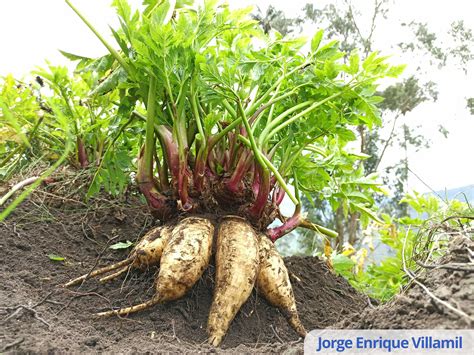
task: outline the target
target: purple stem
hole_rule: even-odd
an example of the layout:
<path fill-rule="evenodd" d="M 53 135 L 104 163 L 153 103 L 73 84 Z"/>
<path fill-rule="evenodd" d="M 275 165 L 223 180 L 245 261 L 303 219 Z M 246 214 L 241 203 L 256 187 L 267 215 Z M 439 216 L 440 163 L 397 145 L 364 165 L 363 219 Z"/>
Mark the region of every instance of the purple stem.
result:
<path fill-rule="evenodd" d="M 194 175 L 193 180 L 195 190 L 199 193 L 201 193 L 203 188 L 204 182 L 205 173 L 207 169 L 206 165 L 208 157 L 208 150 L 203 148 L 199 150 L 196 160 L 194 171 Z"/>
<path fill-rule="evenodd" d="M 169 167 L 172 177 L 175 190 L 179 180 L 180 170 L 179 156 L 177 144 L 173 140 L 172 133 L 166 126 L 160 125 L 159 131 L 160 141 L 165 152 L 167 166 Z"/>
<path fill-rule="evenodd" d="M 273 201 L 275 205 L 279 206 L 282 202 L 285 196 L 285 191 L 278 186 L 278 187 L 275 188 L 273 192 Z"/>
<path fill-rule="evenodd" d="M 229 171 L 231 167 L 235 165 L 235 160 L 238 156 L 237 152 L 239 148 L 239 146 L 237 143 L 237 139 L 238 135 L 234 133 L 230 132 L 229 132 L 228 136 L 229 144 L 229 149 L 231 160 L 230 158 L 229 165 L 227 171 Z"/>
<path fill-rule="evenodd" d="M 226 184 L 227 189 L 236 195 L 239 191 L 241 186 L 242 180 L 245 175 L 250 167 L 251 163 L 251 154 L 247 150 L 242 153 L 240 157 L 234 172 L 229 180 Z"/>
<path fill-rule="evenodd" d="M 268 170 L 264 170 L 259 166 L 256 168 L 259 172 L 260 180 L 259 190 L 256 199 L 254 203 L 250 209 L 251 216 L 256 220 L 260 219 L 268 201 L 268 197 L 270 193 L 271 188 L 270 187 L 270 176 Z"/>
<path fill-rule="evenodd" d="M 230 163 L 231 158 L 230 157 L 230 153 L 227 149 L 224 153 L 223 161 L 222 166 L 223 164 L 224 171 L 229 171 L 230 169 Z"/>
<path fill-rule="evenodd" d="M 301 213 L 301 209 L 300 205 L 297 205 L 294 212 L 293 216 L 289 218 L 280 226 L 274 228 L 268 229 L 266 233 L 269 238 L 274 242 L 278 239 L 294 230 L 296 228 L 301 224 L 302 218 Z"/>
<path fill-rule="evenodd" d="M 81 167 L 82 168 L 86 168 L 89 164 L 85 147 L 84 142 L 80 137 L 77 137 L 77 154 L 79 163 Z"/>
<path fill-rule="evenodd" d="M 255 197 L 257 196 L 259 191 L 260 185 L 259 170 L 256 166 L 256 162 L 253 166 L 254 176 L 252 186 L 252 190 Z"/>
<path fill-rule="evenodd" d="M 140 192 L 144 195 L 151 212 L 153 215 L 163 221 L 168 219 L 175 214 L 176 210 L 174 203 L 159 192 L 157 183 L 153 176 L 152 172 L 146 171 L 145 166 L 146 166 L 144 158 L 144 145 L 141 149 L 138 160 L 137 178 L 136 178 Z"/>
<path fill-rule="evenodd" d="M 188 186 L 189 178 L 191 174 L 186 163 L 187 157 L 184 161 L 180 162 L 179 166 L 178 187 L 178 193 L 180 205 L 179 208 L 184 211 L 189 211 L 194 207 L 188 193 Z M 187 152 L 185 155 L 187 156 Z"/>

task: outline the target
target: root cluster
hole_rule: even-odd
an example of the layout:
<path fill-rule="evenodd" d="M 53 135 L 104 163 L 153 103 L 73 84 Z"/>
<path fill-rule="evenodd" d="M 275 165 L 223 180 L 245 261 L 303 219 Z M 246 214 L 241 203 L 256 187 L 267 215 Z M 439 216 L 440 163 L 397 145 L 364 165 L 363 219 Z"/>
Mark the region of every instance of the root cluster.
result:
<path fill-rule="evenodd" d="M 267 301 L 281 310 L 293 328 L 303 338 L 306 332 L 298 317 L 295 300 L 287 269 L 282 258 L 266 235 L 255 232 L 254 228 L 243 218 L 231 215 L 224 217 L 216 224 L 207 218 L 195 216 L 185 218 L 177 224 L 168 224 L 151 230 L 137 244 L 128 258 L 113 265 L 107 266 L 69 281 L 65 286 L 71 286 L 92 277 L 109 274 L 101 278 L 101 282 L 108 281 L 120 276 L 130 268 L 143 270 L 153 265 L 161 265 L 155 280 L 155 294 L 153 298 L 144 303 L 125 308 L 98 313 L 99 316 L 126 315 L 146 309 L 159 303 L 176 300 L 184 296 L 200 278 L 208 266 L 213 254 L 215 255 L 216 276 L 213 300 L 209 314 L 207 330 L 209 335 L 209 343 L 215 346 L 220 344 L 241 306 L 246 302 L 254 287 Z"/>

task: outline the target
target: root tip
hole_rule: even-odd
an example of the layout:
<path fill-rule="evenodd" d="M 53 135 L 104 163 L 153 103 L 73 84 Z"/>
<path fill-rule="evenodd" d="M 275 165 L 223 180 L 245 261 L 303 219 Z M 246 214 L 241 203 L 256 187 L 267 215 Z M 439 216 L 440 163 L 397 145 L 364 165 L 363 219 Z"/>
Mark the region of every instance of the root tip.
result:
<path fill-rule="evenodd" d="M 76 280 L 71 280 L 66 283 L 61 285 L 61 287 L 66 288 L 72 286 L 73 286 L 79 282 Z"/>
<path fill-rule="evenodd" d="M 294 316 L 289 319 L 289 322 L 290 324 L 297 334 L 299 334 L 304 340 L 305 336 L 306 338 L 307 332 L 305 328 L 299 319 L 299 317 L 298 316 Z"/>
<path fill-rule="evenodd" d="M 215 334 L 211 336 L 210 336 L 208 340 L 208 342 L 211 346 L 218 347 L 221 343 L 223 338 L 223 334 Z"/>

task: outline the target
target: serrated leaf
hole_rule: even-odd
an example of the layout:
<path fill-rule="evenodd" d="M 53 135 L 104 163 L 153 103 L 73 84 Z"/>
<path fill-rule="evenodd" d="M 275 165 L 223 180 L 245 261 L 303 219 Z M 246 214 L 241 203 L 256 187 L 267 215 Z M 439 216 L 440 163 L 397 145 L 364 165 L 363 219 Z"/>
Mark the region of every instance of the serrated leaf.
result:
<path fill-rule="evenodd" d="M 118 32 L 114 30 L 110 25 L 109 27 L 116 41 L 119 45 L 121 49 L 125 54 L 128 58 L 129 52 L 129 50 L 126 43 L 120 36 Z"/>
<path fill-rule="evenodd" d="M 127 79 L 127 73 L 124 68 L 119 67 L 94 89 L 90 93 L 91 96 L 102 95 L 113 90 L 121 83 L 125 82 Z"/>
<path fill-rule="evenodd" d="M 74 54 L 61 50 L 58 51 L 63 55 L 63 56 L 72 61 L 83 60 L 92 60 L 92 58 L 86 57 L 79 55 Z"/>
<path fill-rule="evenodd" d="M 333 61 L 331 60 L 327 60 L 324 64 L 324 73 L 327 78 L 332 79 L 336 78 L 339 73 L 339 69 L 337 64 Z"/>
<path fill-rule="evenodd" d="M 363 67 L 366 71 L 367 70 L 370 68 L 374 61 L 377 56 L 378 53 L 377 52 L 372 52 L 364 61 L 363 63 Z"/>
<path fill-rule="evenodd" d="M 375 213 L 375 212 L 366 207 L 356 203 L 350 202 L 350 204 L 351 208 L 356 210 L 368 216 L 375 221 L 381 224 L 382 224 L 385 222 L 379 218 Z"/>
<path fill-rule="evenodd" d="M 3 118 L 6 119 L 11 127 L 16 133 L 19 139 L 21 139 L 26 146 L 31 147 L 30 143 L 27 137 L 23 132 L 21 127 L 18 123 L 18 120 L 9 109 L 5 103 L 3 101 L 1 97 L 0 98 L 0 107 L 1 111 L 3 114 Z"/>
<path fill-rule="evenodd" d="M 394 223 L 392 221 L 392 217 L 389 215 L 385 213 L 382 213 L 381 216 L 385 223 L 388 224 L 390 224 Z"/>
<path fill-rule="evenodd" d="M 354 191 L 352 192 L 344 194 L 349 198 L 352 199 L 356 199 L 361 200 L 365 202 L 370 204 L 374 202 L 373 201 L 370 197 L 366 195 L 361 192 L 357 191 Z"/>
<path fill-rule="evenodd" d="M 342 127 L 338 127 L 336 130 L 336 134 L 343 140 L 348 142 L 351 141 L 355 141 L 357 138 L 355 134 L 352 130 Z"/>
<path fill-rule="evenodd" d="M 97 194 L 100 190 L 100 180 L 99 182 L 100 175 L 98 174 L 97 173 L 94 177 L 93 181 L 91 183 L 87 192 L 86 197 L 89 198 Z"/>
<path fill-rule="evenodd" d="M 110 246 L 109 248 L 115 250 L 126 249 L 133 245 L 133 243 L 132 242 L 127 240 L 126 242 L 119 242 Z"/>
<path fill-rule="evenodd" d="M 314 35 L 311 41 L 311 51 L 314 52 L 318 49 L 322 39 L 324 32 L 321 28 L 315 35 Z"/>
<path fill-rule="evenodd" d="M 64 261 L 65 259 L 64 257 L 54 254 L 48 254 L 48 258 L 53 261 Z"/>
<path fill-rule="evenodd" d="M 328 54 L 332 52 L 332 51 L 330 50 L 335 50 L 335 54 L 337 50 L 337 44 L 338 46 L 339 42 L 338 40 L 332 40 L 320 48 L 318 52 L 329 51 L 331 51 Z M 324 56 L 323 58 L 325 58 Z"/>
<path fill-rule="evenodd" d="M 349 74 L 354 75 L 359 71 L 360 59 L 360 58 L 357 52 L 353 52 L 349 58 Z"/>
<path fill-rule="evenodd" d="M 406 67 L 406 65 L 404 64 L 402 65 L 394 66 L 390 68 L 387 72 L 387 76 L 396 78 L 397 77 L 401 75 L 404 71 Z"/>
<path fill-rule="evenodd" d="M 372 104 L 377 104 L 385 100 L 385 98 L 380 96 L 372 96 L 370 97 L 366 100 Z"/>
<path fill-rule="evenodd" d="M 162 2 L 158 4 L 158 6 L 154 8 L 151 14 L 152 17 L 154 22 L 160 25 L 165 25 L 171 20 L 176 4 L 176 0 L 166 0 Z"/>
<path fill-rule="evenodd" d="M 115 59 L 109 54 L 108 54 L 94 60 L 86 60 L 86 65 L 82 67 L 82 66 L 75 71 L 79 74 L 86 72 L 93 72 L 102 73 L 108 70 L 112 67 L 113 64 Z"/>
<path fill-rule="evenodd" d="M 116 9 L 118 15 L 126 22 L 130 21 L 131 15 L 131 10 L 130 6 L 127 1 L 123 0 L 113 0 L 112 4 Z"/>
<path fill-rule="evenodd" d="M 340 184 L 343 185 L 356 185 L 370 187 L 376 187 L 380 186 L 380 183 L 376 181 L 370 179 L 364 178 L 361 178 L 357 179 L 349 181 L 345 181 Z"/>

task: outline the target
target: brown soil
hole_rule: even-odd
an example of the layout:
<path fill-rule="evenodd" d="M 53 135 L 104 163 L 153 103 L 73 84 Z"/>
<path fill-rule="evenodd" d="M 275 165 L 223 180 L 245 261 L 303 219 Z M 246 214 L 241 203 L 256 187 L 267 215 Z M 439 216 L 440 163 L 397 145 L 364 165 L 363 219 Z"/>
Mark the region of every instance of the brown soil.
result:
<path fill-rule="evenodd" d="M 121 241 L 136 240 L 152 226 L 152 221 L 140 209 L 107 203 L 99 209 L 87 210 L 83 206 L 68 202 L 47 208 L 30 202 L 22 205 L 0 228 L 2 239 L 2 277 L 4 281 L 0 287 L 0 302 L 4 332 L 1 340 L 0 349 L 24 352 L 99 352 L 122 353 L 168 351 L 208 351 L 215 350 L 206 345 L 206 324 L 212 296 L 214 270 L 211 266 L 202 279 L 185 298 L 124 318 L 94 319 L 95 312 L 142 302 L 153 295 L 153 280 L 156 269 L 144 273 L 131 272 L 128 276 L 103 285 L 91 279 L 79 287 L 65 289 L 59 286 L 72 278 L 87 272 L 96 265 L 103 266 L 126 257 L 127 251 L 113 251 L 106 246 Z M 361 311 L 366 305 L 365 297 L 356 293 L 343 278 L 334 276 L 322 261 L 314 258 L 288 258 L 287 264 L 293 276 L 294 289 L 303 323 L 309 329 L 329 326 L 353 313 Z M 233 322 L 221 349 L 238 353 L 256 351 L 263 352 L 283 350 L 294 347 L 301 348 L 302 342 L 280 313 L 254 293 Z M 53 261 L 48 258 L 49 253 L 65 257 L 66 261 Z"/>
<path fill-rule="evenodd" d="M 142 273 L 136 271 L 104 285 L 92 279 L 77 288 L 65 289 L 59 286 L 72 278 L 89 271 L 95 266 L 103 266 L 122 259 L 128 254 L 126 250 L 111 250 L 108 246 L 119 241 L 135 241 L 154 225 L 147 213 L 131 205 L 98 200 L 93 207 L 70 201 L 46 205 L 35 202 L 25 202 L 4 222 L 0 224 L 1 248 L 0 320 L 2 329 L 0 336 L 0 352 L 30 353 L 99 352 L 114 353 L 200 352 L 265 353 L 271 352 L 302 353 L 302 341 L 289 326 L 280 312 L 253 293 L 233 322 L 220 350 L 206 345 L 206 324 L 212 296 L 214 270 L 211 266 L 201 280 L 186 297 L 125 318 L 94 319 L 95 312 L 142 302 L 152 296 L 155 269 Z M 427 298 L 418 291 L 419 304 L 408 300 L 402 306 L 388 305 L 374 311 L 370 309 L 367 297 L 358 293 L 342 278 L 334 275 L 323 262 L 315 258 L 292 257 L 285 260 L 289 269 L 301 319 L 308 330 L 329 327 L 430 327 L 433 323 L 425 323 L 425 319 L 436 321 L 437 327 L 467 327 L 459 318 L 450 319 L 439 307 L 426 306 Z M 472 278 L 457 288 L 472 306 Z M 48 258 L 49 253 L 63 256 L 66 261 L 53 261 Z M 448 287 L 448 292 L 454 293 L 455 279 Z M 471 292 L 460 291 L 465 287 L 471 287 Z M 411 298 L 408 292 L 404 297 Z"/>

